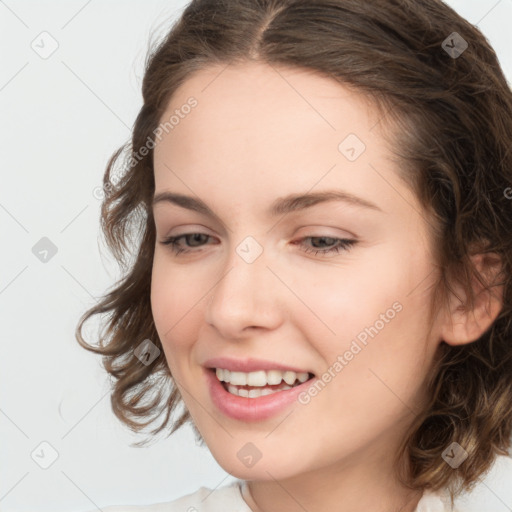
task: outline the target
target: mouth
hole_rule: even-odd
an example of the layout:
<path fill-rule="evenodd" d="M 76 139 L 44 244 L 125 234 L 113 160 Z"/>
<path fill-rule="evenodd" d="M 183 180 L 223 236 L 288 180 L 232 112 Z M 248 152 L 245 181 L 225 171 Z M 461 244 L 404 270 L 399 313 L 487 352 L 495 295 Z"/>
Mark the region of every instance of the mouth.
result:
<path fill-rule="evenodd" d="M 288 370 L 284 371 L 280 370 L 260 370 L 249 372 L 233 371 L 223 368 L 210 368 L 209 371 L 213 373 L 224 389 L 227 392 L 235 396 L 254 399 L 288 390 L 301 385 L 314 378 L 314 374 L 310 372 L 297 372 Z"/>
<path fill-rule="evenodd" d="M 202 362 L 206 383 L 212 403 L 218 412 L 229 418 L 245 422 L 254 422 L 263 421 L 282 413 L 297 403 L 298 397 L 316 381 L 316 377 L 314 373 L 300 366 L 291 366 L 267 359 L 219 357 Z"/>

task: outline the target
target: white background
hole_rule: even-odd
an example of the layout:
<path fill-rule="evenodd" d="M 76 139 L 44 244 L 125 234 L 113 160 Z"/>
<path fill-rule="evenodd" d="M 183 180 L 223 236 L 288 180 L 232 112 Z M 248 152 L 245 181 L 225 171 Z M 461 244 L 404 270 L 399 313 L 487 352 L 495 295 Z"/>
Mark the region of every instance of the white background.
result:
<path fill-rule="evenodd" d="M 221 469 L 206 449 L 197 446 L 189 426 L 145 449 L 128 446 L 137 439 L 117 421 L 110 409 L 108 380 L 97 356 L 80 348 L 73 335 L 78 318 L 115 280 L 118 272 L 100 238 L 99 221 L 100 201 L 94 196 L 111 153 L 130 138 L 130 129 L 141 106 L 141 83 L 148 42 L 167 28 L 187 2 L 174 0 L 128 1 L 0 1 L 0 137 L 1 159 L 0 214 L 0 308 L 2 337 L 0 367 L 0 508 L 3 512 L 82 511 L 110 505 L 143 504 L 168 501 L 205 486 L 213 488 L 230 482 L 233 478 Z M 497 52 L 508 79 L 512 83 L 512 0 L 454 0 L 447 2 L 484 32 Z M 469 512 L 501 512 L 512 510 L 512 461 L 501 457 L 483 483 L 460 505 Z M 58 459 L 47 469 L 40 468 L 30 455 L 45 440 L 58 452 Z M 59 43 L 57 51 L 43 60 L 30 45 L 45 30 Z M 44 264 L 31 251 L 42 237 L 49 237 L 59 252 Z"/>

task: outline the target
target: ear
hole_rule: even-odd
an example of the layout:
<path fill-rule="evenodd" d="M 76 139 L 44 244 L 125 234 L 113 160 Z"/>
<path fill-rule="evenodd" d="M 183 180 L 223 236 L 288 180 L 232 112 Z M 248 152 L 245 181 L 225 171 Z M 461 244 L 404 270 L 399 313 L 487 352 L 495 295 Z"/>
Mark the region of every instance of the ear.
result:
<path fill-rule="evenodd" d="M 487 283 L 487 290 L 475 276 L 472 280 L 472 285 L 474 292 L 474 306 L 471 310 L 466 303 L 466 295 L 461 286 L 456 287 L 457 296 L 451 295 L 449 301 L 449 307 L 441 331 L 441 337 L 448 345 L 463 345 L 477 340 L 488 330 L 503 308 L 504 285 L 495 283 L 502 269 L 501 260 L 497 254 L 492 253 L 472 255 L 471 259 L 476 269 L 485 283 Z"/>

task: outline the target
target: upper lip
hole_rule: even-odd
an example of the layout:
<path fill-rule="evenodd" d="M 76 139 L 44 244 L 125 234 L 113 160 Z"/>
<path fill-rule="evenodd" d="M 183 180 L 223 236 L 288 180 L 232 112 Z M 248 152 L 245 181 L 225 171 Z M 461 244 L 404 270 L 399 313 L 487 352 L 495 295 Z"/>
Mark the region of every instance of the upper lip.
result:
<path fill-rule="evenodd" d="M 203 364 L 207 368 L 220 368 L 232 371 L 251 372 L 262 370 L 269 370 L 292 371 L 296 373 L 313 373 L 311 371 L 267 360 L 252 358 L 242 359 L 238 359 L 226 357 L 218 357 L 209 359 Z"/>

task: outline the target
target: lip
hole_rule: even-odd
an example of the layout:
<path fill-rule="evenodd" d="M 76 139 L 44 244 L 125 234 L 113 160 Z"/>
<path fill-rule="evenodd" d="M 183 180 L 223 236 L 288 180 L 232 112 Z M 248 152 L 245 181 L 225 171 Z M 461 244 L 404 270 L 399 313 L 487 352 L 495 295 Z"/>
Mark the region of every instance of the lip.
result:
<path fill-rule="evenodd" d="M 214 369 L 208 368 L 204 368 L 204 372 L 211 398 L 213 403 L 221 413 L 233 419 L 246 422 L 256 422 L 265 420 L 282 412 L 294 402 L 296 402 L 298 395 L 310 386 L 315 378 L 313 378 L 290 389 L 255 398 L 242 397 L 234 395 L 225 390 L 222 384 L 217 378 Z M 215 367 L 225 368 L 221 364 Z M 268 369 L 276 369 L 275 365 Z M 264 369 L 259 366 L 258 369 Z"/>
<path fill-rule="evenodd" d="M 269 370 L 292 371 L 299 373 L 313 373 L 312 371 L 286 365 L 266 360 L 253 358 L 243 359 L 237 359 L 225 357 L 216 357 L 208 360 L 202 365 L 208 369 L 215 368 L 227 369 L 231 371 L 250 372 L 261 370 Z"/>

